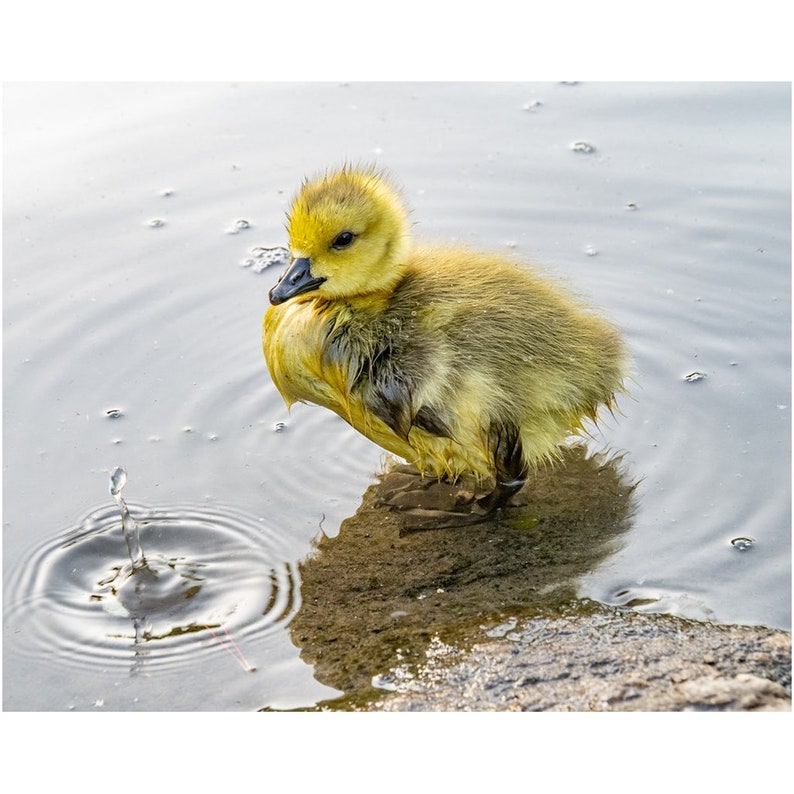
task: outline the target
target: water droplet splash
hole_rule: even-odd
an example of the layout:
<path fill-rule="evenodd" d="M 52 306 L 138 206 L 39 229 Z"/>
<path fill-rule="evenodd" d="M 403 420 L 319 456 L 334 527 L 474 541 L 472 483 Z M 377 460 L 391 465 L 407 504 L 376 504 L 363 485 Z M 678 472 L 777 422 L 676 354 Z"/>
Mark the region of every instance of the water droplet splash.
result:
<path fill-rule="evenodd" d="M 684 380 L 689 383 L 698 382 L 703 380 L 707 377 L 705 373 L 697 371 L 694 371 L 684 376 Z"/>
<path fill-rule="evenodd" d="M 127 482 L 127 471 L 121 467 L 117 467 L 111 472 L 109 490 L 110 494 L 116 502 L 121 512 L 122 528 L 132 567 L 132 572 L 146 568 L 147 564 L 140 542 L 138 526 L 132 517 L 121 493 Z"/>
<path fill-rule="evenodd" d="M 127 482 L 127 474 L 125 468 L 117 467 L 111 472 L 109 490 L 121 510 L 122 528 L 132 567 L 115 565 L 110 575 L 100 580 L 90 599 L 101 603 L 110 612 L 119 611 L 132 620 L 135 645 L 157 638 L 148 617 L 151 613 L 177 616 L 189 609 L 189 601 L 200 594 L 204 577 L 201 573 L 206 564 L 190 562 L 183 557 L 166 557 L 159 555 L 148 562 L 141 546 L 139 529 L 121 494 Z M 218 635 L 213 629 L 222 626 L 206 624 L 195 629 L 189 626 L 188 631 L 206 629 L 246 672 L 253 672 L 256 668 L 249 663 L 226 627 L 222 628 L 226 637 Z"/>
<path fill-rule="evenodd" d="M 37 663 L 76 670 L 75 689 L 94 696 L 98 680 L 115 682 L 123 669 L 135 680 L 134 693 L 146 696 L 147 708 L 159 709 L 163 702 L 157 672 L 181 671 L 188 680 L 205 680 L 210 665 L 221 682 L 265 667 L 254 659 L 269 656 L 278 636 L 300 607 L 300 579 L 297 567 L 286 561 L 292 554 L 282 532 L 261 517 L 238 512 L 235 508 L 185 505 L 162 509 L 130 505 L 147 555 L 145 567 L 134 569 L 121 552 L 118 505 L 111 503 L 88 514 L 67 532 L 51 537 L 8 577 L 8 617 L 15 626 L 24 620 L 26 628 L 14 651 L 31 657 Z M 126 484 L 126 474 L 122 468 L 113 471 L 111 489 L 118 496 Z M 249 692 L 255 706 L 262 697 L 257 684 Z M 227 703 L 221 692 L 215 699 Z"/>
<path fill-rule="evenodd" d="M 738 537 L 731 540 L 731 544 L 737 551 L 744 552 L 749 551 L 752 547 L 754 543 L 754 539 L 747 537 Z"/>
<path fill-rule="evenodd" d="M 159 218 L 155 218 L 148 221 L 148 226 L 151 228 L 160 228 L 165 225 L 165 221 Z"/>
<path fill-rule="evenodd" d="M 596 152 L 595 146 L 585 141 L 577 141 L 571 144 L 571 149 L 575 152 L 585 153 L 588 154 Z"/>

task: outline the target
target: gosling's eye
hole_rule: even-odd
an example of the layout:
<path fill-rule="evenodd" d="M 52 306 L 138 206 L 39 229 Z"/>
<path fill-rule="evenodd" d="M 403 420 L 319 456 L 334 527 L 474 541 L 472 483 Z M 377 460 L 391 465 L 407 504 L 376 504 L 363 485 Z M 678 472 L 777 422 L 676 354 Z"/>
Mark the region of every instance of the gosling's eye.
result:
<path fill-rule="evenodd" d="M 352 245 L 356 235 L 349 231 L 343 231 L 335 237 L 331 245 L 332 248 L 338 250 L 346 248 Z"/>

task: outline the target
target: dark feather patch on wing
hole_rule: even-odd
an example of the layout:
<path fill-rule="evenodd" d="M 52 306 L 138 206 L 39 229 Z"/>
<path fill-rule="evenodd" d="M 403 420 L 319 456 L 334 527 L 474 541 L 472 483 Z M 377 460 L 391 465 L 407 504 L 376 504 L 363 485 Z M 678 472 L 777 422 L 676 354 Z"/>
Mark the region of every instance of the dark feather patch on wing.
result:
<path fill-rule="evenodd" d="M 369 381 L 362 385 L 361 395 L 364 402 L 372 412 L 393 430 L 397 435 L 406 440 L 412 425 L 412 405 L 410 391 L 407 384 L 395 373 L 382 369 L 378 374 L 377 382 Z"/>
<path fill-rule="evenodd" d="M 349 391 L 356 394 L 368 411 L 382 421 L 398 436 L 407 441 L 411 428 L 416 427 L 436 436 L 453 438 L 445 412 L 435 406 L 425 405 L 415 407 L 414 399 L 429 368 L 432 355 L 432 338 L 417 339 L 417 329 L 413 319 L 399 316 L 390 316 L 374 327 L 364 323 L 359 326 L 351 322 L 340 326 L 329 322 L 323 356 L 324 365 L 346 371 Z"/>
<path fill-rule="evenodd" d="M 333 334 L 333 324 L 330 320 L 327 325 L 325 346 L 323 350 L 322 359 L 323 366 L 333 370 L 347 373 L 347 390 L 352 390 L 355 384 L 360 380 L 364 366 L 360 356 L 349 342 L 347 330 L 343 328 Z"/>
<path fill-rule="evenodd" d="M 438 410 L 431 406 L 427 405 L 422 405 L 413 418 L 412 424 L 416 427 L 426 431 L 436 436 L 455 440 L 445 417 Z"/>

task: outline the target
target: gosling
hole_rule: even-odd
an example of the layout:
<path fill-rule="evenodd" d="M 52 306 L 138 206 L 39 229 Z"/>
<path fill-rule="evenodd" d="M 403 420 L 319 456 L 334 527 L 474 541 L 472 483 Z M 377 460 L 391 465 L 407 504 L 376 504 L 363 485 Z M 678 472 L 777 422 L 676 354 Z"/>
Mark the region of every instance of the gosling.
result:
<path fill-rule="evenodd" d="M 271 378 L 289 407 L 297 401 L 319 404 L 335 412 L 366 437 L 411 464 L 422 474 L 453 481 L 470 474 L 493 490 L 472 505 L 472 515 L 489 516 L 507 504 L 536 466 L 560 458 L 560 445 L 569 435 L 582 433 L 586 420 L 595 421 L 602 406 L 612 410 L 626 375 L 626 352 L 618 331 L 559 285 L 500 255 L 452 247 L 421 247 L 412 240 L 407 211 L 398 191 L 382 173 L 364 168 L 346 167 L 303 183 L 288 212 L 290 263 L 270 292 L 263 327 L 263 349 Z"/>

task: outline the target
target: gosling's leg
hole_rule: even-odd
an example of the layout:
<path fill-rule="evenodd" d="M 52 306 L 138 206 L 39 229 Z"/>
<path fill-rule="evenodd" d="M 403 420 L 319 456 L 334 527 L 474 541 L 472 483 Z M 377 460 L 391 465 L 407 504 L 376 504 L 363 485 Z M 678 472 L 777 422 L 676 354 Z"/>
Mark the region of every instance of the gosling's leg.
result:
<path fill-rule="evenodd" d="M 509 482 L 498 481 L 493 491 L 489 494 L 477 500 L 476 504 L 477 510 L 486 514 L 491 514 L 506 506 L 512 496 L 518 492 L 526 482 L 526 478 L 507 481 Z"/>
<path fill-rule="evenodd" d="M 512 496 L 518 492 L 525 483 L 528 469 L 523 457 L 522 445 L 518 428 L 513 425 L 492 425 L 489 431 L 489 440 L 493 455 L 496 475 L 496 486 L 492 492 L 478 500 L 475 509 L 479 512 L 491 514 L 506 506 Z"/>

